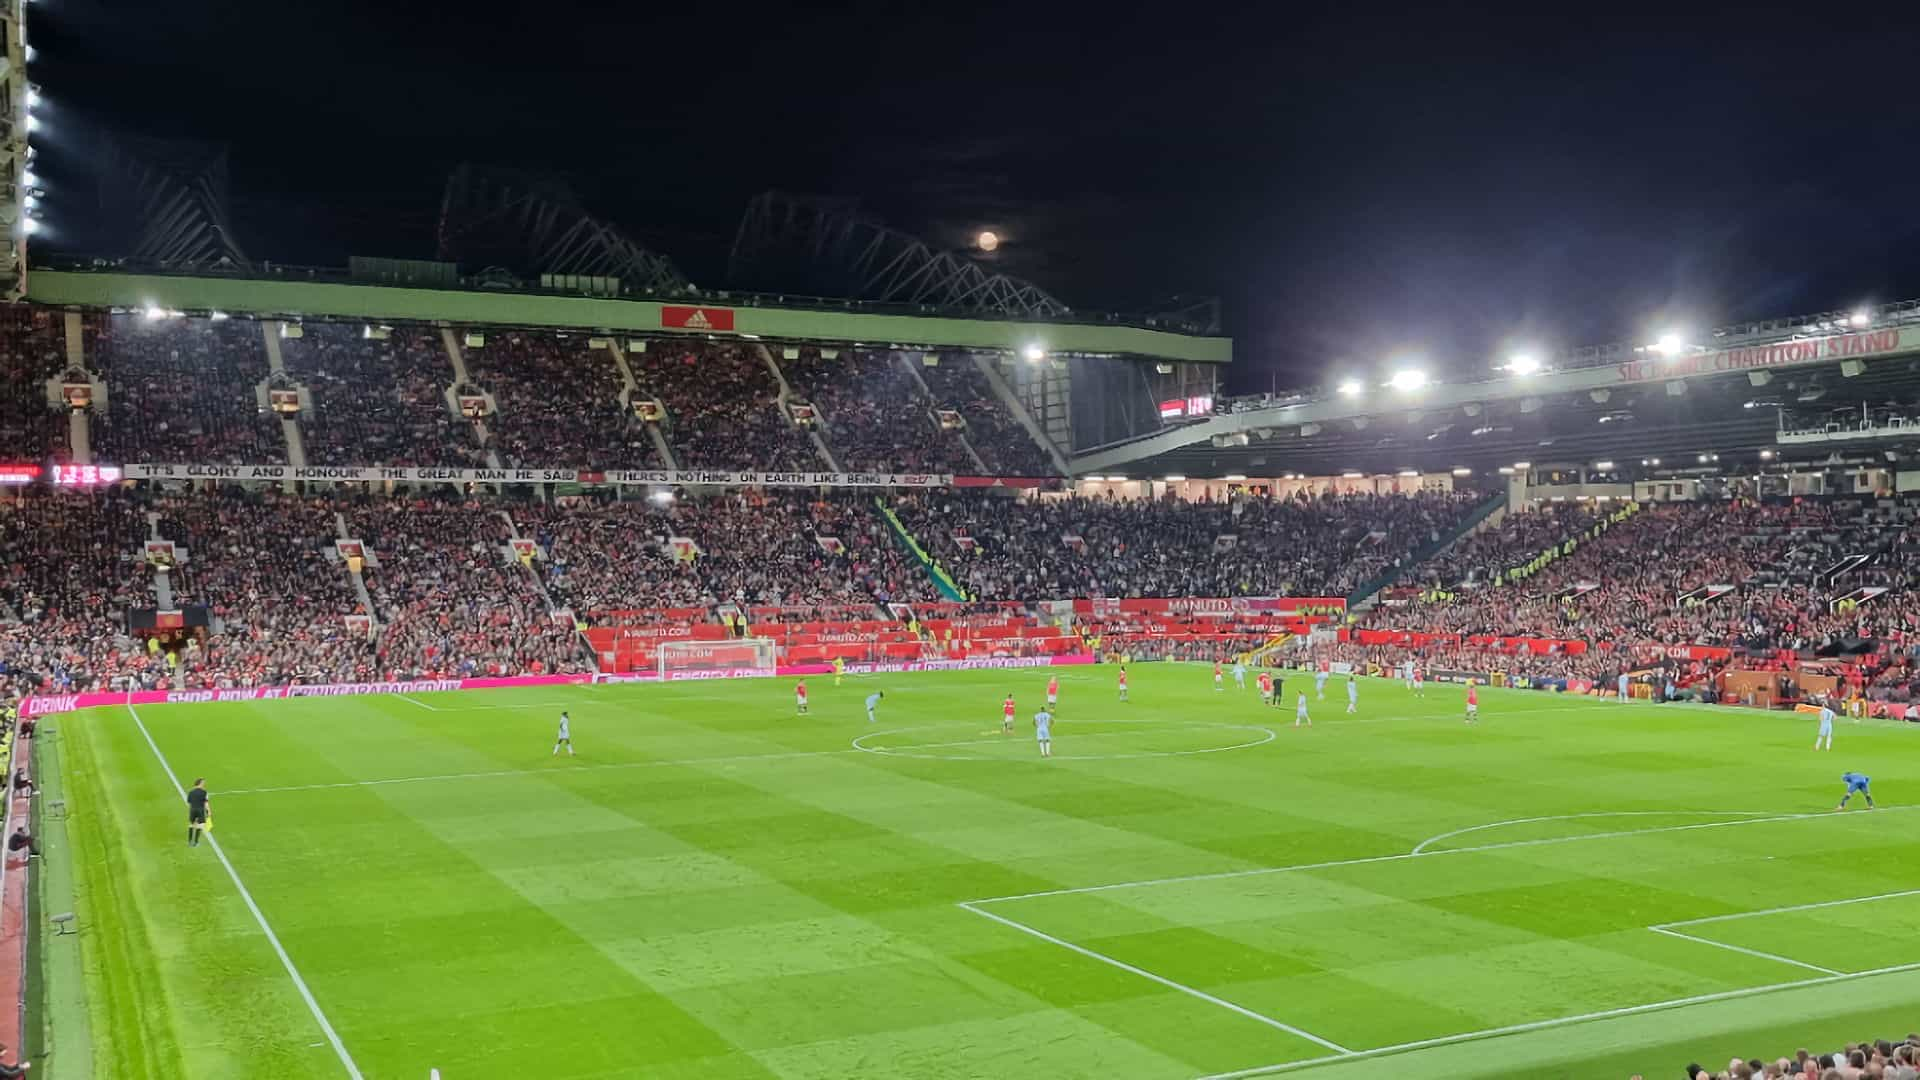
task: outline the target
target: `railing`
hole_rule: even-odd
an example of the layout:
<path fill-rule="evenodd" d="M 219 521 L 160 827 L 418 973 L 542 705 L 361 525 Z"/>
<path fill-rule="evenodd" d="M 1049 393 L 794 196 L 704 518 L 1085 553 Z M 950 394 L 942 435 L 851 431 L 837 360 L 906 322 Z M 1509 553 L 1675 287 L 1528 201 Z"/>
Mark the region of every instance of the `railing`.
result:
<path fill-rule="evenodd" d="M 1397 564 L 1372 581 L 1363 584 L 1346 598 L 1348 611 L 1398 581 L 1410 568 L 1427 560 L 1464 536 L 1507 502 L 1506 493 L 1499 492 L 1482 501 L 1446 535 L 1412 551 Z"/>

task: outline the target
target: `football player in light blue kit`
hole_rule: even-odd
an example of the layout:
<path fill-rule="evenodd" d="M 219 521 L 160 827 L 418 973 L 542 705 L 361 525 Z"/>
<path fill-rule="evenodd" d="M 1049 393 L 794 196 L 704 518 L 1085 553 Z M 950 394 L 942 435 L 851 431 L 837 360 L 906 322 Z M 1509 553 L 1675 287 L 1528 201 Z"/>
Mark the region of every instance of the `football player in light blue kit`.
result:
<path fill-rule="evenodd" d="M 1325 701 L 1324 689 L 1330 673 L 1324 664 L 1315 673 L 1316 700 Z"/>
<path fill-rule="evenodd" d="M 1617 678 L 1618 701 L 1624 703 L 1630 701 L 1630 677 L 1624 670 Z"/>
<path fill-rule="evenodd" d="M 1823 749 L 1830 750 L 1832 745 L 1833 731 L 1833 726 L 1836 715 L 1829 703 L 1823 703 L 1819 715 L 1819 726 L 1814 745 L 1814 749 L 1818 750 Z"/>
<path fill-rule="evenodd" d="M 876 710 L 878 705 L 884 697 L 884 692 L 877 691 L 867 697 L 865 701 L 866 710 L 869 722 L 872 723 L 876 721 Z"/>
<path fill-rule="evenodd" d="M 1836 809 L 1843 811 L 1846 807 L 1847 803 L 1856 792 L 1863 795 L 1870 810 L 1874 808 L 1874 801 L 1870 791 L 1870 778 L 1862 774 L 1851 772 L 1845 772 L 1842 779 L 1846 784 L 1846 791 Z"/>
<path fill-rule="evenodd" d="M 1357 682 L 1354 674 L 1349 673 L 1346 686 L 1348 702 L 1347 709 L 1347 714 L 1357 714 Z"/>
<path fill-rule="evenodd" d="M 1231 670 L 1237 689 L 1244 690 L 1247 667 L 1241 659 L 1236 659 Z"/>
<path fill-rule="evenodd" d="M 1036 736 L 1041 756 L 1046 759 L 1051 757 L 1050 725 L 1053 718 L 1051 713 L 1043 709 L 1035 714 L 1033 720 L 1036 731 Z"/>

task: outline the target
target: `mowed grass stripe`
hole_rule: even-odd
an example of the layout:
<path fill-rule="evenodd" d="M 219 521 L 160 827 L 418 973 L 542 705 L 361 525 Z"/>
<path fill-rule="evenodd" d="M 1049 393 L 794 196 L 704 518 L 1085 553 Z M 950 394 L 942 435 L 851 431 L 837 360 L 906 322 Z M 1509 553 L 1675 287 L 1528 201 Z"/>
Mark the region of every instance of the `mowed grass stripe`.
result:
<path fill-rule="evenodd" d="M 1832 804 L 1842 766 L 1870 772 L 1883 802 L 1899 802 L 1920 771 L 1906 731 L 1874 724 L 1842 727 L 1840 751 L 1811 757 L 1804 723 L 1756 714 L 1593 704 L 1489 690 L 1478 728 L 1458 723 L 1458 689 L 1433 687 L 1424 702 L 1383 681 L 1365 685 L 1359 724 L 1319 705 L 1314 728 L 1252 750 L 1183 758 L 1073 760 L 1074 718 L 1114 708 L 1107 672 L 1066 682 L 1056 760 L 1036 760 L 1027 723 L 1046 672 L 987 672 L 811 683 L 814 716 L 794 718 L 788 681 L 580 689 L 574 727 L 583 758 L 551 759 L 553 693 L 423 696 L 435 709 L 379 698 L 142 709 L 180 771 L 213 774 L 221 833 L 283 937 L 339 1021 L 326 980 L 355 980 L 394 962 L 421 997 L 451 996 L 447 1019 L 411 1024 L 434 1006 L 381 998 L 339 1026 L 372 1077 L 513 1051 L 580 1077 L 622 1074 L 609 1050 L 626 1023 L 661 1014 L 658 1075 L 1181 1076 L 1238 1069 L 1321 1052 L 1272 1029 L 958 910 L 968 897 L 1396 853 L 1451 829 L 1570 813 L 1664 808 L 1817 811 Z M 1364 1027 L 1434 1006 L 1430 984 L 1451 982 L 1450 1007 L 1464 1024 L 1507 1007 L 1492 987 L 1513 954 L 1613 972 L 1586 997 L 1599 1000 L 1667 963 L 1588 909 L 1657 883 L 1710 914 L 1741 903 L 1714 878 L 1810 867 L 1827 886 L 1890 854 L 1884 837 L 1778 846 L 1739 827 L 1639 837 L 1658 858 L 1596 865 L 1573 850 L 1615 840 L 1518 847 L 1531 871 L 1491 876 L 1480 890 L 1446 876 L 1417 888 L 1313 873 L 1384 898 L 1336 917 L 1212 898 L 1189 912 L 1147 911 L 1144 922 L 1093 928 L 1106 945 L 1164 955 L 1186 975 L 1270 996 L 1276 1017 L 1322 1033 L 1295 1013 L 1291 986 L 1312 979 L 1330 1024 Z M 1279 723 L 1249 695 L 1211 694 L 1204 671 L 1141 666 L 1128 722 L 1146 721 L 1142 751 L 1181 746 L 1181 725 Z M 867 731 L 861 698 L 888 689 L 880 726 L 926 726 L 982 739 L 1009 688 L 1021 697 L 1021 729 L 999 760 L 932 761 L 839 752 Z M 168 970 L 165 1000 L 224 1056 L 210 1075 L 306 1075 L 273 1055 L 272 1023 L 231 1030 L 218 993 Z M 220 789 L 483 770 L 511 776 L 218 799 Z M 154 834 L 172 837 L 179 808 L 129 761 L 102 765 L 102 780 L 163 819 Z M 1652 947 L 1693 949 L 1689 971 L 1745 985 L 1767 981 L 1768 962 L 1670 939 Z M 170 927 L 197 957 L 271 955 L 243 925 L 224 933 Z M 1506 826 L 1465 839 L 1547 838 L 1604 827 L 1573 820 Z M 183 862 L 170 841 L 125 845 L 125 864 Z M 1423 910 L 1426 930 L 1395 953 L 1390 917 Z M 456 1044 L 480 1023 L 504 1033 L 463 1057 Z M 1288 918 L 1319 923 L 1312 951 L 1286 936 Z M 1465 926 L 1492 942 L 1448 952 L 1448 934 Z M 716 756 L 819 752 L 788 760 L 697 761 Z M 1103 733 L 1103 752 L 1130 741 Z"/>

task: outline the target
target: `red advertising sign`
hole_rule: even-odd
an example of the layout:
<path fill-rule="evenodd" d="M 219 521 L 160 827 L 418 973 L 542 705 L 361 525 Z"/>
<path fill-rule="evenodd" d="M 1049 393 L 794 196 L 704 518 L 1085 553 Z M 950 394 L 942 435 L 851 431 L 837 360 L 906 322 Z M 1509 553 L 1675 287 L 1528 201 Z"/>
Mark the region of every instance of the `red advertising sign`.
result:
<path fill-rule="evenodd" d="M 699 307 L 663 305 L 661 309 L 661 324 L 663 328 L 694 331 L 732 332 L 735 328 L 735 313 L 732 309 L 719 307 Z"/>
<path fill-rule="evenodd" d="M 1111 616 L 1117 614 L 1224 616 L 1252 613 L 1261 613 L 1287 616 L 1340 614 L 1345 611 L 1345 599 L 1337 597 L 1253 597 L 1207 598 L 1183 597 L 1179 598 L 1078 599 L 1072 602 L 1075 612 L 1082 615 Z"/>
<path fill-rule="evenodd" d="M 1168 399 L 1162 400 L 1159 404 L 1159 413 L 1162 419 L 1171 419 L 1185 417 L 1205 417 L 1212 414 L 1214 405 L 1212 395 L 1198 395 L 1192 397 Z"/>
<path fill-rule="evenodd" d="M 1920 330 L 1911 327 L 1898 329 L 1876 329 L 1703 351 L 1673 356 L 1631 360 L 1617 365 L 1617 382 L 1632 382 L 1805 364 L 1833 360 L 1882 356 L 1910 350 L 1920 343 Z"/>

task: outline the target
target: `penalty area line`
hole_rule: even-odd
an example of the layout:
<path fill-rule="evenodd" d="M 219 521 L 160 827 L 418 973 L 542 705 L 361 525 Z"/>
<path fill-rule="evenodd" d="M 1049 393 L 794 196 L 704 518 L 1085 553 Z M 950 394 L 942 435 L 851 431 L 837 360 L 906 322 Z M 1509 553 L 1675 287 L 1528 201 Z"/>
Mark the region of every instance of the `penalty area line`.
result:
<path fill-rule="evenodd" d="M 1089 958 L 1106 964 L 1297 1037 L 1334 1052 L 1338 1056 L 1349 1056 L 1355 1052 L 1332 1041 L 1240 1005 L 1088 948 L 1054 936 L 1017 921 L 961 902 L 957 906 L 974 914 Z"/>
<path fill-rule="evenodd" d="M 278 937 L 217 839 L 207 830 L 203 835 L 229 876 L 245 905 L 256 921 L 304 1002 L 350 1077 L 354 1080 L 364 1080 L 363 1075 Z M 165 773 L 183 805 L 186 801 L 186 793 L 175 772 L 144 724 L 134 706 L 129 702 L 127 708 L 139 731 Z"/>
<path fill-rule="evenodd" d="M 1765 995 L 1787 990 L 1830 984 L 1846 980 L 1910 972 L 1920 970 L 1920 963 L 1908 963 L 1863 971 L 1821 976 L 1665 1000 L 1401 1043 L 1208 1075 L 1200 1080 L 1241 1080 L 1245 1078 L 1274 1075 L 1329 1063 L 1389 1056 L 1418 1050 L 1575 1025 L 1728 1000 Z"/>

